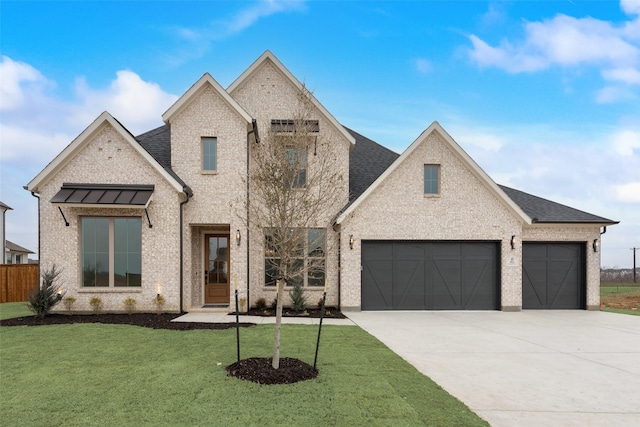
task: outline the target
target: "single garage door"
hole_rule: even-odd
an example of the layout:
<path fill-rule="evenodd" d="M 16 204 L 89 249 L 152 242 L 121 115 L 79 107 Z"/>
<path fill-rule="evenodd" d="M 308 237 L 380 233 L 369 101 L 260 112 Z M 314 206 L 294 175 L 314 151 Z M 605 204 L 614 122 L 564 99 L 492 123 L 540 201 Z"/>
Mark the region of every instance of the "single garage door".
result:
<path fill-rule="evenodd" d="M 363 310 L 493 310 L 499 308 L 498 251 L 498 242 L 448 242 L 362 241 L 362 266 L 361 305 Z"/>
<path fill-rule="evenodd" d="M 586 303 L 584 259 L 585 257 L 584 244 L 578 243 L 525 243 L 523 245 L 523 298 L 522 305 L 523 309 L 584 309 Z"/>

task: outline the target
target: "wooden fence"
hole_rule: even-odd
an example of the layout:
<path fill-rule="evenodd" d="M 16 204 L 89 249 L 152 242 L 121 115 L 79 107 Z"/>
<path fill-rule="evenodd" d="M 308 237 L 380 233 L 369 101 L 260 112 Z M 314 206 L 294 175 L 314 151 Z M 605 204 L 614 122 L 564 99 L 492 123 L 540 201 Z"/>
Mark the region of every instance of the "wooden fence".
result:
<path fill-rule="evenodd" d="M 38 268 L 38 264 L 16 264 L 12 265 L 2 264 L 0 267 L 0 303 L 11 302 L 16 302 L 27 301 L 27 297 L 30 292 L 39 285 Z"/>

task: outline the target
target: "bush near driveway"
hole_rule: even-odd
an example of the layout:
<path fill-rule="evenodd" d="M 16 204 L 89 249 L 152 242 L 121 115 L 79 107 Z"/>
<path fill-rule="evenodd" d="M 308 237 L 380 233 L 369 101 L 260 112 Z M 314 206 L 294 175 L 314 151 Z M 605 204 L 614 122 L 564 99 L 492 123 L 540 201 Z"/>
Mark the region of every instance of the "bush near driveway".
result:
<path fill-rule="evenodd" d="M 224 367 L 236 360 L 235 330 L 213 331 L 204 330 L 184 331 L 157 330 L 122 325 L 74 324 L 36 327 L 0 327 L 0 399 L 2 406 L 0 417 L 3 425 L 60 425 L 69 426 L 110 425 L 299 425 L 311 423 L 321 425 L 432 425 L 465 426 L 488 425 L 464 405 L 392 352 L 372 336 L 355 326 L 324 326 L 318 362 L 319 375 L 316 379 L 289 385 L 263 386 L 227 376 Z M 285 324 L 283 330 L 282 355 L 308 361 L 313 360 L 317 327 Z M 269 356 L 272 346 L 273 328 L 270 324 L 241 330 L 241 358 Z"/>

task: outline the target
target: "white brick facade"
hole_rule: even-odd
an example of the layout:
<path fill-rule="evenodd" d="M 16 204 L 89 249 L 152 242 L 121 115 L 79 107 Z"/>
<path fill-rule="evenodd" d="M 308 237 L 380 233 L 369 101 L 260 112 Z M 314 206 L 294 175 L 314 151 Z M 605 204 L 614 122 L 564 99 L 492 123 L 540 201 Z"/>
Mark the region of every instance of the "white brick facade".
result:
<path fill-rule="evenodd" d="M 90 311 L 89 300 L 96 295 L 102 298 L 106 311 L 124 311 L 123 299 L 135 297 L 138 311 L 155 311 L 154 297 L 160 292 L 166 299 L 165 311 L 204 311 L 205 234 L 221 233 L 229 236 L 231 295 L 228 311 L 234 310 L 233 289 L 237 282 L 240 298 L 247 298 L 252 305 L 263 296 L 269 304 L 275 296 L 275 288 L 264 285 L 263 229 L 259 224 L 246 225 L 247 176 L 251 143 L 252 120 L 256 120 L 259 135 L 268 136 L 272 119 L 290 119 L 302 87 L 270 53 L 266 53 L 225 91 L 207 74 L 195 85 L 163 116 L 171 131 L 171 169 L 193 192 L 187 202 L 187 188 L 166 174 L 155 160 L 135 147 L 136 142 L 115 121 L 107 120 L 75 141 L 34 180 L 33 188 L 39 195 L 41 243 L 40 256 L 44 268 L 54 263 L 63 269 L 62 279 L 67 295 L 76 297 L 75 311 Z M 343 178 L 344 185 L 334 189 L 338 200 L 334 211 L 328 212 L 314 226 L 327 228 L 327 304 L 347 309 L 361 309 L 361 244 L 363 240 L 434 241 L 486 241 L 498 243 L 500 295 L 502 310 L 519 310 L 522 306 L 522 242 L 576 242 L 584 244 L 586 257 L 587 309 L 599 308 L 599 254 L 591 249 L 591 241 L 600 238 L 600 225 L 529 224 L 525 215 L 438 125 L 422 135 L 376 183 L 342 213 L 349 200 L 349 164 L 353 139 L 318 102 L 311 118 L 319 122 L 318 138 L 329 143 L 336 154 L 335 169 Z M 137 288 L 82 288 L 81 283 L 81 259 L 80 220 L 82 216 L 135 216 L 142 219 L 142 286 Z M 104 184 L 153 184 L 155 188 L 148 212 L 153 228 L 149 228 L 144 209 L 103 209 L 62 206 L 68 226 L 51 200 L 65 182 Z M 440 164 L 440 195 L 425 197 L 423 167 L 427 164 Z M 202 171 L 202 137 L 215 137 L 217 141 L 217 171 Z M 322 288 L 307 287 L 308 304 L 313 305 L 322 297 Z M 236 230 L 240 232 L 240 245 L 236 244 Z M 332 222 L 341 213 L 334 231 Z M 307 167 L 314 168 L 312 156 Z"/>

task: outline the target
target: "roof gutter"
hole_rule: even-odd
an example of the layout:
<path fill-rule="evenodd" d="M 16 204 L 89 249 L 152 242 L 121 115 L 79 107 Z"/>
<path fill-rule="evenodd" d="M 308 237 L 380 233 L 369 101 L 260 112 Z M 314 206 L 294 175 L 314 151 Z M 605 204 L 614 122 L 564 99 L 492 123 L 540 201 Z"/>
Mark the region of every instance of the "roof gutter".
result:
<path fill-rule="evenodd" d="M 189 202 L 193 194 L 192 190 L 186 185 L 183 187 L 183 191 L 186 196 L 186 199 L 180 203 L 179 214 L 180 240 L 180 293 L 180 313 L 183 314 L 184 313 L 183 294 L 184 286 L 183 279 L 184 281 L 183 252 L 184 248 L 183 235 L 184 235 L 183 228 L 183 208 L 185 204 Z"/>

